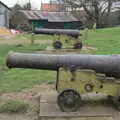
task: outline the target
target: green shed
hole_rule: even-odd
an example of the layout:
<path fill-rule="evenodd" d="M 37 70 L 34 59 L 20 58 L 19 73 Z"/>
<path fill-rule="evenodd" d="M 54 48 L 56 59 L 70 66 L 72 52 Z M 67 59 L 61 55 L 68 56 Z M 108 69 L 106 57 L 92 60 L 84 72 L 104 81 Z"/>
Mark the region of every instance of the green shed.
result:
<path fill-rule="evenodd" d="M 32 24 L 35 29 L 36 27 L 39 28 L 45 28 L 48 24 L 48 20 L 32 20 Z"/>
<path fill-rule="evenodd" d="M 72 29 L 73 27 L 73 26 L 72 22 L 64 22 L 64 29 Z"/>
<path fill-rule="evenodd" d="M 29 10 L 31 11 L 24 10 L 20 10 L 19 12 L 14 15 L 14 17 L 12 17 L 12 20 L 14 24 L 22 26 L 25 26 L 25 29 L 27 25 L 31 30 L 31 27 L 34 31 L 34 28 L 40 28 L 57 29 L 79 29 L 82 25 L 82 21 L 79 20 L 70 13 L 68 12 L 42 12 L 38 10 Z"/>

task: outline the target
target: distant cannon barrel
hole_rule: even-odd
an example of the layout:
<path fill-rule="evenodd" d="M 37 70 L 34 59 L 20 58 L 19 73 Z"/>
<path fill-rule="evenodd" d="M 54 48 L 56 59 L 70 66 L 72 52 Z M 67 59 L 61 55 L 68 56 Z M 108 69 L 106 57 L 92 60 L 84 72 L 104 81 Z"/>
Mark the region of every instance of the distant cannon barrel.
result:
<path fill-rule="evenodd" d="M 73 66 L 77 68 L 86 69 L 90 69 L 94 70 L 98 73 L 103 73 L 107 75 L 108 76 L 113 77 L 120 78 L 120 55 L 71 55 L 62 55 L 42 54 L 18 53 L 10 52 L 7 59 L 7 66 L 10 68 L 29 68 L 36 69 L 51 70 L 55 70 L 57 71 L 59 67 L 65 66 L 68 67 L 73 67 Z"/>
<path fill-rule="evenodd" d="M 76 38 L 80 36 L 81 35 L 79 30 L 67 29 L 45 29 L 35 28 L 34 33 L 37 34 L 42 34 L 55 35 L 65 35 L 73 37 L 77 37 Z"/>

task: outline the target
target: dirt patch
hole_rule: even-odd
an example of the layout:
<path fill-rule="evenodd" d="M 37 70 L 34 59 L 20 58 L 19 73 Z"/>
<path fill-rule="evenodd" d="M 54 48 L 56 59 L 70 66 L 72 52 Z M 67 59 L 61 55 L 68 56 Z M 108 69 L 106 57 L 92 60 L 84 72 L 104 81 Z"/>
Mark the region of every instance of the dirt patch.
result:
<path fill-rule="evenodd" d="M 71 49 L 67 48 L 69 49 L 65 48 L 57 50 L 52 47 L 48 47 L 46 50 L 40 51 L 36 51 L 36 53 L 49 54 L 78 54 L 86 52 L 93 52 L 97 50 L 97 48 L 90 46 L 85 46 L 81 49 L 73 49 L 69 48 Z"/>
<path fill-rule="evenodd" d="M 13 115 L 9 114 L 0 114 L 0 120 L 12 120 L 16 118 L 18 120 L 37 120 L 38 115 L 39 111 L 39 94 L 43 94 L 47 92 L 49 93 L 50 91 L 54 91 L 55 89 L 55 85 L 51 85 L 41 84 L 43 85 L 37 85 L 32 88 L 33 89 L 28 89 L 21 91 L 23 92 L 7 93 L 0 96 L 0 102 L 1 100 L 0 104 L 6 103 L 7 101 L 12 100 L 21 100 L 26 102 L 29 103 L 29 107 L 26 113 L 22 114 L 24 113 L 12 114 Z"/>
<path fill-rule="evenodd" d="M 26 113 L 10 114 L 0 114 L 0 120 L 11 120 L 15 119 L 20 120 L 38 120 L 39 116 L 40 106 L 40 99 L 39 95 L 42 94 L 40 95 L 45 95 L 56 92 L 55 89 L 55 84 L 43 84 L 41 85 L 37 85 L 30 89 L 23 90 L 22 92 L 8 93 L 1 95 L 0 98 L 1 103 L 0 104 L 4 103 L 9 100 L 22 100 L 27 102 L 28 104 L 29 102 L 29 108 Z M 112 117 L 109 119 L 106 117 L 96 117 L 94 118 L 92 117 L 93 118 L 89 117 L 91 118 L 85 117 L 87 118 L 83 117 L 85 118 L 79 118 L 82 120 L 102 120 L 100 119 L 107 120 L 113 120 Z M 116 119 L 114 120 L 118 120 L 120 119 Z M 118 115 L 117 113 L 116 117 Z"/>
<path fill-rule="evenodd" d="M 43 84 L 41 85 L 37 85 L 35 86 L 31 89 L 24 90 L 21 92 L 10 93 L 4 94 L 0 97 L 3 99 L 7 99 L 12 100 L 10 99 L 17 100 L 31 100 L 37 97 L 38 94 L 43 94 L 47 92 L 54 91 L 55 89 L 55 85 L 49 85 Z"/>
<path fill-rule="evenodd" d="M 88 46 L 84 46 L 83 49 L 83 51 L 96 51 L 98 49 L 96 47 Z"/>
<path fill-rule="evenodd" d="M 0 35 L 0 44 L 5 44 L 12 45 L 25 44 L 31 44 L 31 40 L 25 37 L 22 37 L 18 39 L 17 40 L 15 35 L 2 35 L 4 36 Z M 35 44 L 52 44 L 53 41 L 51 40 L 35 40 Z"/>

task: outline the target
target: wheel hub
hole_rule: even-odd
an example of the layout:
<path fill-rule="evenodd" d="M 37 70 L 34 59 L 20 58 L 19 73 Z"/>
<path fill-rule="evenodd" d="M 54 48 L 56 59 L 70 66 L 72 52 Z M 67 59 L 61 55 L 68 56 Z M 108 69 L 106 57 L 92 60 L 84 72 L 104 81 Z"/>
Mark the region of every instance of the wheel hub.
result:
<path fill-rule="evenodd" d="M 62 47 L 62 43 L 61 42 L 57 40 L 57 41 L 54 42 L 53 45 L 55 49 L 61 49 Z"/>
<path fill-rule="evenodd" d="M 58 100 L 57 101 L 59 106 L 62 111 L 69 112 L 74 112 L 78 110 L 81 104 L 81 98 L 78 92 L 77 92 L 73 90 L 66 90 L 62 92 L 58 95 Z"/>

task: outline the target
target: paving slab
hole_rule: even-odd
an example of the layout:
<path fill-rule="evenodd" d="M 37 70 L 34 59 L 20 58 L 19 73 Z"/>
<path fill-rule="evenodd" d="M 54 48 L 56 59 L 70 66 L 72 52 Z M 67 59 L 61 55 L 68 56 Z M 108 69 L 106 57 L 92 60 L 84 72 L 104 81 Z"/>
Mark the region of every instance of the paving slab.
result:
<path fill-rule="evenodd" d="M 46 93 L 41 95 L 40 98 L 40 108 L 39 119 L 42 120 L 120 120 L 120 112 L 116 110 L 116 109 L 111 106 L 100 105 L 96 106 L 85 105 L 80 108 L 79 111 L 75 112 L 64 112 L 60 111 L 59 107 L 58 106 L 56 101 L 57 97 L 57 93 L 55 92 L 49 92 L 51 93 Z"/>

